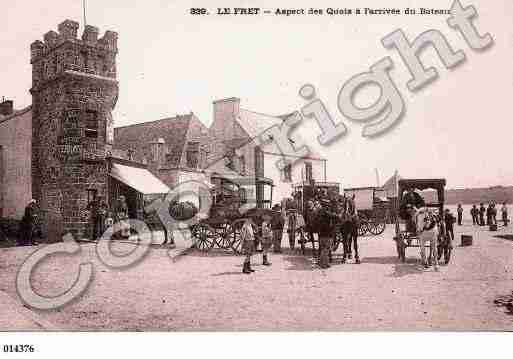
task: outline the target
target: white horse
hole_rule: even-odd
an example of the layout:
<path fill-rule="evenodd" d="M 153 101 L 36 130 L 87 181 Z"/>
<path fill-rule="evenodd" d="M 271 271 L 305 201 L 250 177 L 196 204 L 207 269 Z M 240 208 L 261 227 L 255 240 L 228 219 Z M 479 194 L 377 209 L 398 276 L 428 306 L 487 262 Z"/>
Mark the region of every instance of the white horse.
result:
<path fill-rule="evenodd" d="M 435 270 L 438 270 L 438 248 L 437 250 L 438 239 L 441 229 L 440 217 L 428 208 L 421 208 L 416 215 L 417 232 L 419 237 L 419 240 L 422 264 L 427 268 L 433 263 Z M 429 256 L 427 260 L 425 251 L 426 242 L 429 242 Z"/>

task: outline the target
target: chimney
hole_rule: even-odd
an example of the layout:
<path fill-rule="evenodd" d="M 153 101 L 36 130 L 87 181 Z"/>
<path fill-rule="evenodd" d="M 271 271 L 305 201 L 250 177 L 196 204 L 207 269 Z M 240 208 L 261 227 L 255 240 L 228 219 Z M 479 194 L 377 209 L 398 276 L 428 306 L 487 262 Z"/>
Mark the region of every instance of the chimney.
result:
<path fill-rule="evenodd" d="M 213 102 L 214 115 L 213 124 L 214 122 L 215 133 L 213 134 L 217 139 L 228 140 L 235 138 L 236 132 L 235 134 L 236 125 L 235 127 L 236 120 L 239 116 L 240 110 L 240 99 L 233 97 L 231 98 L 221 99 Z"/>
<path fill-rule="evenodd" d="M 12 114 L 13 114 L 13 101 L 11 100 L 6 100 L 4 98 L 0 104 L 0 115 L 8 116 Z"/>

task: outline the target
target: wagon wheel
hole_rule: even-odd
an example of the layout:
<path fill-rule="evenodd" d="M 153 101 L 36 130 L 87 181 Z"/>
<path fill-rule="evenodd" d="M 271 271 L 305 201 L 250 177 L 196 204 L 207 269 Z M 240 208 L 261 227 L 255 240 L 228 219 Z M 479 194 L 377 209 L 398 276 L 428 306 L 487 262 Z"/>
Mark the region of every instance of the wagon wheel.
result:
<path fill-rule="evenodd" d="M 368 219 L 364 214 L 360 213 L 358 215 L 358 224 L 359 222 L 358 229 L 358 236 L 364 236 L 369 230 L 369 224 Z"/>
<path fill-rule="evenodd" d="M 369 232 L 373 234 L 374 235 L 379 235 L 383 233 L 385 231 L 386 227 L 386 217 L 384 211 L 378 210 L 377 210 L 373 213 L 373 217 L 370 220 L 368 226 Z"/>
<path fill-rule="evenodd" d="M 364 236 L 369 230 L 369 224 L 365 221 L 360 221 L 358 228 L 358 236 Z"/>
<path fill-rule="evenodd" d="M 230 235 L 232 231 L 232 225 L 229 223 L 222 223 L 217 230 L 217 231 L 218 236 L 217 243 L 221 249 L 227 249 L 231 248 L 232 244 L 232 239 L 231 241 Z"/>
<path fill-rule="evenodd" d="M 199 223 L 192 228 L 192 235 L 195 239 L 195 246 L 198 250 L 208 252 L 213 246 L 215 241 L 216 233 L 214 229 L 205 223 Z"/>
<path fill-rule="evenodd" d="M 241 254 L 242 252 L 242 245 L 241 230 L 244 223 L 244 220 L 236 220 L 230 224 L 230 230 L 227 234 L 227 238 L 229 242 L 231 247 L 235 254 Z"/>
<path fill-rule="evenodd" d="M 382 234 L 385 230 L 386 229 L 386 225 L 384 222 L 378 221 L 372 221 L 368 223 L 368 231 L 374 235 L 378 235 Z"/>

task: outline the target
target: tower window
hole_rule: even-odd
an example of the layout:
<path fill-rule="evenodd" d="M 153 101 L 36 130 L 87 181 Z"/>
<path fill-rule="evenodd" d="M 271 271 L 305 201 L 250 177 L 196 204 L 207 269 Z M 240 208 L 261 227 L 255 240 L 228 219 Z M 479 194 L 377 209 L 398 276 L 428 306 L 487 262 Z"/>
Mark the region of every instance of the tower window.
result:
<path fill-rule="evenodd" d="M 97 138 L 98 136 L 98 122 L 97 113 L 94 111 L 87 110 L 85 114 L 85 133 L 86 137 L 91 138 Z"/>

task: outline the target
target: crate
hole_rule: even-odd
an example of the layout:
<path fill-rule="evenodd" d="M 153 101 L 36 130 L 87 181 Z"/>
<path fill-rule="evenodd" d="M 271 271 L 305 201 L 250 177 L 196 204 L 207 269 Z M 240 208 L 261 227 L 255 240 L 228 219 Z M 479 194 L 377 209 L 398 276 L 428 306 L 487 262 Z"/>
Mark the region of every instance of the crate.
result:
<path fill-rule="evenodd" d="M 470 235 L 461 235 L 461 246 L 472 246 L 473 242 L 473 237 Z"/>

